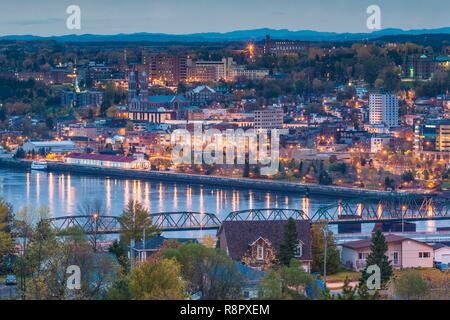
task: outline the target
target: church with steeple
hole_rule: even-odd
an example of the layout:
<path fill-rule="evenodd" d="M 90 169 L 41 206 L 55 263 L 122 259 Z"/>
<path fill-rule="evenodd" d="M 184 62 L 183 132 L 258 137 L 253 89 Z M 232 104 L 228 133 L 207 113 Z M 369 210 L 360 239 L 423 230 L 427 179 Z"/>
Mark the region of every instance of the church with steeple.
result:
<path fill-rule="evenodd" d="M 149 96 L 149 85 L 147 72 L 143 71 L 137 78 L 135 71 L 131 71 L 129 76 L 128 89 L 128 112 L 130 120 L 155 123 L 162 123 L 168 120 L 172 120 L 177 119 L 177 113 L 183 109 L 181 108 L 188 106 L 189 102 L 182 95 L 167 95 Z"/>

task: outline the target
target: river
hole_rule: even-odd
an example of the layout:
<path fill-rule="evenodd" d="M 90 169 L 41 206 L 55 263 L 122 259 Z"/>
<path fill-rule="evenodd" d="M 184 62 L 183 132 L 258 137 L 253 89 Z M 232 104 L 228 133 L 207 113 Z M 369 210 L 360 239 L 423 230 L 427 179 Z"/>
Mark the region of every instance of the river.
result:
<path fill-rule="evenodd" d="M 103 214 L 116 216 L 120 215 L 128 200 L 140 201 L 151 213 L 185 211 L 205 212 L 213 213 L 222 220 L 232 211 L 261 208 L 287 208 L 302 209 L 310 218 L 322 206 L 328 205 L 336 202 L 337 198 L 314 196 L 307 196 L 299 194 L 276 192 L 266 192 L 258 190 L 249 190 L 165 182 L 134 179 L 106 178 L 108 177 L 32 171 L 13 169 L 0 168 L 0 196 L 13 205 L 15 212 L 26 206 L 35 209 L 42 207 L 48 207 L 50 217 L 66 216 L 82 214 L 81 206 L 85 203 L 97 201 L 101 203 L 104 209 Z M 418 229 L 430 231 L 435 228 L 435 222 L 427 222 L 418 224 Z M 371 226 L 366 224 L 363 229 L 370 230 Z"/>
<path fill-rule="evenodd" d="M 101 176 L 93 176 L 10 169 L 0 168 L 0 195 L 7 201 L 11 203 L 16 211 L 25 206 L 33 208 L 48 207 L 50 216 L 54 217 L 80 214 L 80 205 L 86 202 L 100 201 L 104 205 L 105 215 L 119 215 L 129 200 L 141 202 L 151 213 L 183 211 L 208 212 L 216 214 L 220 219 L 224 219 L 229 212 L 257 208 L 290 208 L 303 209 L 308 215 L 314 214 L 319 207 L 335 202 L 332 198 L 306 196 L 299 194 L 237 189 L 218 187 L 133 179 L 108 178 Z"/>

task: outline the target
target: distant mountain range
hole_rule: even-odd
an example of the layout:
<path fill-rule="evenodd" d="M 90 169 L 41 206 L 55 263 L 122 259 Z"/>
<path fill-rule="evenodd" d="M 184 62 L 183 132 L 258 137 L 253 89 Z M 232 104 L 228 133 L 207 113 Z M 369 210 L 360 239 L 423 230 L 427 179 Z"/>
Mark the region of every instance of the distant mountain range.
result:
<path fill-rule="evenodd" d="M 73 34 L 69 35 L 44 37 L 31 35 L 18 35 L 0 36 L 0 40 L 19 40 L 23 41 L 44 40 L 53 40 L 63 42 L 218 42 L 247 41 L 251 40 L 258 41 L 263 40 L 268 33 L 273 39 L 285 39 L 305 41 L 351 41 L 372 40 L 388 36 L 412 36 L 430 34 L 450 35 L 450 27 L 445 28 L 431 29 L 403 30 L 391 28 L 367 33 L 346 33 L 324 32 L 306 30 L 292 31 L 285 29 L 276 30 L 267 28 L 235 31 L 223 33 L 213 33 L 215 32 L 179 35 L 156 33 L 141 33 L 125 34 L 103 35 L 87 34 L 77 35 Z"/>

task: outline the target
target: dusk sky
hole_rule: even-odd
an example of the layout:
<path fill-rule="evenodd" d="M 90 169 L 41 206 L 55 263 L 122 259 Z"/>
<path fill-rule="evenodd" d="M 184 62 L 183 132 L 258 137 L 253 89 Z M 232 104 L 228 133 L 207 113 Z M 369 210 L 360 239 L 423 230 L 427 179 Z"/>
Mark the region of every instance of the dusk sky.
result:
<path fill-rule="evenodd" d="M 449 27 L 450 0 L 275 0 L 124 0 L 19 0 L 15 1 L 1 0 L 0 19 L 0 35 L 32 34 L 37 35 L 58 35 L 78 33 L 109 34 L 143 32 L 182 34 L 204 32 L 223 32 L 267 27 L 277 29 L 330 31 L 339 32 L 368 32 L 366 25 L 366 10 L 369 5 L 376 4 L 380 6 L 382 11 L 382 28 L 390 28 L 415 29 Z M 73 3 L 81 7 L 82 19 L 81 30 L 75 31 L 66 29 L 66 8 Z"/>

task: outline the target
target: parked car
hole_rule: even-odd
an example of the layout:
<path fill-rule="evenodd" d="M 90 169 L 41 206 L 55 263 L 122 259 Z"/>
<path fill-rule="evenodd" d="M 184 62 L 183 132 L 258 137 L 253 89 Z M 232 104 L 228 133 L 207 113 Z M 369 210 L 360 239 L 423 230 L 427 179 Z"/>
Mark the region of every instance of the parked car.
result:
<path fill-rule="evenodd" d="M 7 275 L 5 281 L 5 285 L 10 286 L 18 285 L 17 284 L 17 280 L 15 275 L 9 274 L 11 275 Z"/>
<path fill-rule="evenodd" d="M 439 270 L 444 271 L 448 271 L 449 269 L 449 264 L 441 263 L 437 263 L 436 266 Z"/>

